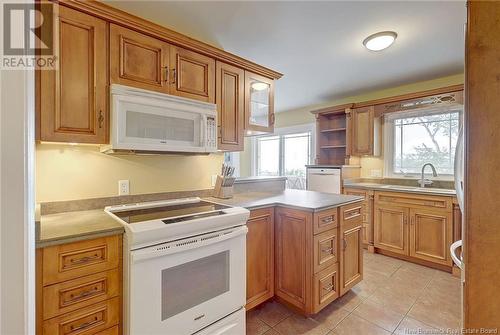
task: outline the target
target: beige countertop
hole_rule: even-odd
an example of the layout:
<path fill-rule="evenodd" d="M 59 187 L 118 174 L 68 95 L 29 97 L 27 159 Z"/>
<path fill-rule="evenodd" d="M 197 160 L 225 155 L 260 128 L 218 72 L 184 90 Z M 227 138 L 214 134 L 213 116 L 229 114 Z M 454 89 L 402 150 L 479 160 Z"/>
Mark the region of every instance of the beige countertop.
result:
<path fill-rule="evenodd" d="M 97 238 L 100 237 L 121 234 L 125 231 L 121 224 L 105 213 L 103 209 L 95 210 L 77 211 L 46 215 L 42 215 L 37 223 L 37 230 L 36 247 L 39 248 L 60 244 L 68 243 Z"/>
<path fill-rule="evenodd" d="M 433 195 L 450 196 L 455 196 L 457 192 L 453 189 L 438 188 L 426 187 L 424 188 L 416 186 L 396 185 L 391 185 L 379 183 L 369 182 L 344 182 L 344 187 L 350 188 L 365 189 L 369 189 L 373 190 L 393 192 L 412 193 Z"/>
<path fill-rule="evenodd" d="M 236 193 L 231 199 L 220 199 L 212 197 L 207 199 L 211 201 L 234 206 L 244 207 L 248 209 L 254 209 L 278 205 L 285 207 L 309 211 L 319 211 L 344 205 L 362 200 L 364 198 L 357 196 L 333 194 L 301 190 L 287 189 L 279 193 L 253 192 Z"/>

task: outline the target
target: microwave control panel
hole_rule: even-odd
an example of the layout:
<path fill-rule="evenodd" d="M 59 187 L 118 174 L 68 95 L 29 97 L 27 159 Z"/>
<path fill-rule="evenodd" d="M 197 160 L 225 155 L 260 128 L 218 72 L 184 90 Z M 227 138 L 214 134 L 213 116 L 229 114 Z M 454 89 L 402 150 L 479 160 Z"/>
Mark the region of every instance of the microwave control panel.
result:
<path fill-rule="evenodd" d="M 214 117 L 207 117 L 207 137 L 206 139 L 207 147 L 214 148 L 218 147 L 217 146 L 217 128 L 216 121 Z"/>

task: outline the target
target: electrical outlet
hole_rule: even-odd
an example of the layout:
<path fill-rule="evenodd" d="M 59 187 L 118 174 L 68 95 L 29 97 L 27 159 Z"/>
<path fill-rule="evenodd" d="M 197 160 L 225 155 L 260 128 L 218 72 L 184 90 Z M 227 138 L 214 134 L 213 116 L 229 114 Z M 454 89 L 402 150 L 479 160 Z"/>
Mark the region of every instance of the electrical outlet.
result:
<path fill-rule="evenodd" d="M 118 190 L 118 194 L 119 196 L 124 195 L 129 195 L 129 180 L 119 180 L 118 183 L 119 188 Z"/>
<path fill-rule="evenodd" d="M 212 175 L 211 178 L 211 186 L 214 187 L 215 187 L 216 182 L 217 178 L 217 175 Z"/>

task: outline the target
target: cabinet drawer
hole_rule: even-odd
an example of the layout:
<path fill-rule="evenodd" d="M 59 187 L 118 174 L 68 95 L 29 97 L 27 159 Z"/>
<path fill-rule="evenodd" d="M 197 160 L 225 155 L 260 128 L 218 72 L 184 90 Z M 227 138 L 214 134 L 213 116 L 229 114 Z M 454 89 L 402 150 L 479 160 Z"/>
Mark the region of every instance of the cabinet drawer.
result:
<path fill-rule="evenodd" d="M 107 329 L 97 333 L 94 335 L 118 335 L 119 333 L 119 326 L 115 326 L 111 328 L 109 328 Z"/>
<path fill-rule="evenodd" d="M 338 233 L 337 229 L 333 229 L 315 236 L 314 237 L 313 246 L 314 244 L 314 274 L 328 267 L 337 262 L 338 248 Z"/>
<path fill-rule="evenodd" d="M 341 224 L 343 225 L 347 225 L 352 226 L 361 225 L 361 224 L 363 220 L 363 203 L 361 202 L 356 202 L 358 203 L 351 204 L 344 206 L 342 206 L 340 210 Z"/>
<path fill-rule="evenodd" d="M 338 223 L 338 207 L 333 209 L 326 210 L 314 214 L 313 223 L 313 233 L 318 234 L 324 232 L 333 228 L 337 227 Z"/>
<path fill-rule="evenodd" d="M 449 211 L 452 211 L 452 197 L 447 197 L 427 195 L 413 194 L 409 194 L 394 192 L 375 192 L 375 201 L 378 203 L 383 203 L 392 205 L 405 206 L 424 208 L 433 208 L 438 209 L 438 208 Z"/>
<path fill-rule="evenodd" d="M 106 237 L 85 241 L 49 247 L 43 249 L 43 286 L 100 272 L 118 267 L 120 250 L 120 241 L 121 235 Z"/>
<path fill-rule="evenodd" d="M 314 307 L 314 313 L 318 312 L 334 300 L 339 297 L 339 282 L 338 267 L 338 263 L 335 264 L 318 273 L 314 275 L 314 296 L 313 301 Z"/>
<path fill-rule="evenodd" d="M 45 321 L 43 325 L 43 335 L 90 335 L 109 328 L 118 324 L 119 320 L 119 298 L 117 297 L 110 300 L 97 304 Z"/>
<path fill-rule="evenodd" d="M 43 287 L 43 314 L 44 320 L 91 305 L 95 303 L 100 302 L 119 295 L 119 275 L 118 269 L 100 273 Z"/>

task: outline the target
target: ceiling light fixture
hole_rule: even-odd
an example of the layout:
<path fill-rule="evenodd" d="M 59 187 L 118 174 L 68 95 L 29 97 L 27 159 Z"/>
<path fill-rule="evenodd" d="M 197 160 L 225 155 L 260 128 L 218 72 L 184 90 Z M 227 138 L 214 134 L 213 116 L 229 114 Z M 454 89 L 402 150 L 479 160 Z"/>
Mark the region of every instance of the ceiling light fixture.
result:
<path fill-rule="evenodd" d="M 252 89 L 254 89 L 256 91 L 261 91 L 267 88 L 268 88 L 268 84 L 261 82 L 255 82 L 251 84 Z"/>
<path fill-rule="evenodd" d="M 389 47 L 394 42 L 397 37 L 396 33 L 392 31 L 384 31 L 373 34 L 369 36 L 363 41 L 363 45 L 368 49 L 372 51 L 380 51 Z"/>

